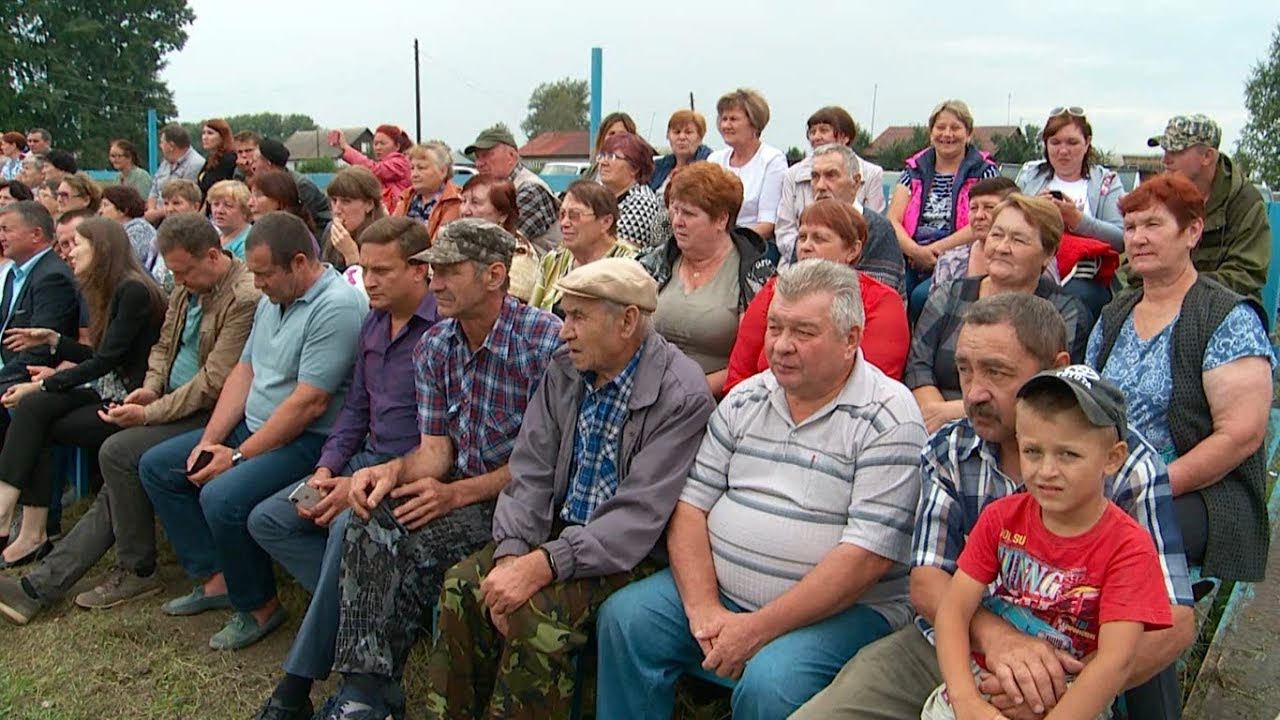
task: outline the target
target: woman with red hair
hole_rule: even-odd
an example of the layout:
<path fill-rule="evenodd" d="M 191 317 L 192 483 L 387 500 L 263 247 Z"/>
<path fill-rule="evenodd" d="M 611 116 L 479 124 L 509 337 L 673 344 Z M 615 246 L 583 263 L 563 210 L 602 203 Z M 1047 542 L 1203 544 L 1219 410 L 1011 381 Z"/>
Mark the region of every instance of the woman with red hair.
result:
<path fill-rule="evenodd" d="M 407 134 L 396 125 L 384 124 L 376 129 L 373 140 L 374 160 L 370 159 L 350 145 L 341 131 L 331 129 L 328 135 L 328 144 L 341 150 L 341 159 L 351 165 L 364 167 L 370 170 L 382 185 L 382 202 L 388 212 L 395 210 L 398 197 L 411 186 L 411 164 L 405 153 L 413 144 Z"/>
<path fill-rule="evenodd" d="M 858 272 L 865 315 L 865 322 L 860 346 L 865 359 L 894 380 L 902 380 L 910 340 L 905 307 L 896 290 L 863 272 Z M 801 214 L 796 246 L 797 258 L 801 260 L 815 258 L 856 266 L 868 237 L 868 224 L 853 207 L 832 199 L 817 200 Z M 724 389 L 725 394 L 739 382 L 768 368 L 768 359 L 763 351 L 768 309 L 773 297 L 777 275 L 769 279 L 744 311 L 730 357 Z"/>
<path fill-rule="evenodd" d="M 1265 437 L 1271 401 L 1274 361 L 1261 306 L 1199 273 L 1190 258 L 1205 225 L 1205 199 L 1193 181 L 1169 172 L 1149 179 L 1117 203 L 1124 221 L 1124 250 L 1141 284 L 1118 294 L 1104 310 L 1088 341 L 1086 363 L 1124 392 L 1129 426 L 1140 433 L 1168 463 L 1169 484 L 1189 566 L 1202 566 L 1202 576 L 1235 581 L 1260 581 L 1266 568 L 1269 538 L 1266 487 Z"/>
<path fill-rule="evenodd" d="M 201 145 L 205 152 L 206 162 L 196 178 L 203 197 L 206 196 L 211 187 L 220 181 L 233 179 L 236 159 L 231 128 L 225 120 L 218 118 L 206 120 L 201 129 Z"/>

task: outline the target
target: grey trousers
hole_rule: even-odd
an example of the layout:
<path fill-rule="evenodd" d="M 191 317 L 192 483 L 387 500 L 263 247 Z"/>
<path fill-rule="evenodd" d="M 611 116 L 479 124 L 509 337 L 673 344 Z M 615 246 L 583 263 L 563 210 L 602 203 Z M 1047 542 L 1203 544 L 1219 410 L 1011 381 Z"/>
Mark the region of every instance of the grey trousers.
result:
<path fill-rule="evenodd" d="M 207 411 L 164 425 L 128 428 L 114 434 L 101 447 L 98 457 L 105 483 L 90 509 L 37 567 L 25 576 L 45 605 L 58 601 L 115 544 L 118 566 L 136 574 L 149 574 L 156 566 L 155 518 L 151 503 L 139 480 L 138 463 L 143 454 L 155 445 L 178 435 L 204 426 L 209 416 Z"/>
<path fill-rule="evenodd" d="M 829 685 L 791 715 L 791 720 L 914 720 L 920 717 L 922 707 L 933 690 L 943 682 L 934 647 L 925 638 L 912 622 L 897 631 L 863 648 L 846 664 Z"/>

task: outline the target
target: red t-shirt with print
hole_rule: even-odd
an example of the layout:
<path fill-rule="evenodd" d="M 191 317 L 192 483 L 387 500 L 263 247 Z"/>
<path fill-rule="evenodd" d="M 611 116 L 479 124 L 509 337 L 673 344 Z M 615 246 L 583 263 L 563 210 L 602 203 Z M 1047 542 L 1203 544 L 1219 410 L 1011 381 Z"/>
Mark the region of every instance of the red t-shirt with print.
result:
<path fill-rule="evenodd" d="M 1044 527 L 1039 506 L 1032 495 L 1024 492 L 1001 498 L 984 508 L 958 559 L 958 567 L 981 583 L 997 582 L 994 596 L 1015 607 L 1025 609 L 1051 628 L 1043 638 L 1080 659 L 1096 650 L 1100 624 L 1117 621 L 1142 622 L 1148 631 L 1171 627 L 1171 609 L 1157 552 L 1148 532 L 1111 501 L 1100 519 L 1089 531 L 1074 537 L 1060 537 Z"/>

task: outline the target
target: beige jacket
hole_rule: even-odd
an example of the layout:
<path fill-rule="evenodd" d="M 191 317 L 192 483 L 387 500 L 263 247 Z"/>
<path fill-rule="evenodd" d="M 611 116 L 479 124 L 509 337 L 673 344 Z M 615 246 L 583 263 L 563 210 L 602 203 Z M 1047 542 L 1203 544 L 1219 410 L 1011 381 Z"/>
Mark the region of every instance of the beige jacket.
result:
<path fill-rule="evenodd" d="M 232 258 L 231 271 L 206 295 L 197 297 L 203 308 L 198 341 L 198 371 L 191 381 L 170 390 L 166 385 L 180 345 L 192 293 L 179 285 L 171 295 L 159 339 L 152 348 L 143 386 L 161 397 L 145 407 L 145 422 L 149 425 L 169 423 L 214 407 L 225 380 L 238 361 L 251 329 L 260 294 L 253 284 L 253 276 L 242 261 Z"/>

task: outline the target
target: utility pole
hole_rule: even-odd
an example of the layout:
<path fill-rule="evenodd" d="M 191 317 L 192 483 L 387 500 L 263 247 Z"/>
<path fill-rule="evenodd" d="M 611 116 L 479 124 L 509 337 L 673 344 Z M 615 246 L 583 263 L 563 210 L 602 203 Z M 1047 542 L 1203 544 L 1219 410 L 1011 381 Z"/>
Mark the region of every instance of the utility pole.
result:
<path fill-rule="evenodd" d="M 689 109 L 692 111 L 696 111 L 693 92 L 691 91 L 689 94 Z"/>
<path fill-rule="evenodd" d="M 588 153 L 594 150 L 590 144 L 599 132 L 601 120 L 602 86 L 602 49 L 598 47 L 593 47 L 590 54 L 591 64 L 590 105 L 588 143 Z"/>
<path fill-rule="evenodd" d="M 868 134 L 874 141 L 875 120 L 878 96 L 878 83 L 873 85 L 873 100 L 870 127 Z"/>
<path fill-rule="evenodd" d="M 415 102 L 416 132 L 415 136 L 416 142 L 420 144 L 422 141 L 422 123 L 421 100 L 420 75 L 419 42 L 415 37 L 413 44 L 414 54 L 415 84 Z"/>

